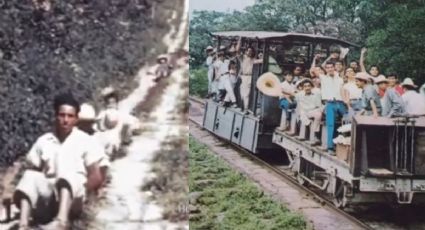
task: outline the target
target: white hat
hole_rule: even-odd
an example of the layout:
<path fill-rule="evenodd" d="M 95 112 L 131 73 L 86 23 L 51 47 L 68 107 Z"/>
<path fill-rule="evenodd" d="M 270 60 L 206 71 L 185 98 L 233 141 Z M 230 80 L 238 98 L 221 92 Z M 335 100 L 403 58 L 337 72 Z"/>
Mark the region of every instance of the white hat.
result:
<path fill-rule="evenodd" d="M 82 120 L 96 120 L 96 114 L 95 110 L 92 105 L 91 105 L 87 103 L 83 103 L 80 107 L 80 111 L 78 115 L 79 119 Z"/>
<path fill-rule="evenodd" d="M 408 85 L 406 86 L 411 86 L 415 88 L 417 88 L 417 84 L 416 86 L 411 78 L 405 78 L 401 84 L 403 86 Z"/>
<path fill-rule="evenodd" d="M 215 49 L 211 46 L 207 46 L 206 50 L 212 50 Z"/>
<path fill-rule="evenodd" d="M 101 95 L 104 97 L 115 92 L 115 89 L 112 87 L 108 87 L 104 88 L 101 92 Z"/>
<path fill-rule="evenodd" d="M 388 81 L 384 75 L 379 75 L 378 77 L 374 78 L 375 85 L 376 84 L 378 84 L 384 82 L 388 82 Z"/>
<path fill-rule="evenodd" d="M 221 45 L 220 48 L 220 50 L 225 50 L 227 48 L 223 45 Z"/>
<path fill-rule="evenodd" d="M 358 72 L 357 74 L 356 72 L 355 78 L 358 79 L 366 81 L 370 81 L 368 80 L 371 79 L 371 76 L 365 72 Z"/>
<path fill-rule="evenodd" d="M 162 54 L 158 56 L 157 59 L 158 61 L 163 59 L 168 60 L 168 55 L 164 54 Z"/>

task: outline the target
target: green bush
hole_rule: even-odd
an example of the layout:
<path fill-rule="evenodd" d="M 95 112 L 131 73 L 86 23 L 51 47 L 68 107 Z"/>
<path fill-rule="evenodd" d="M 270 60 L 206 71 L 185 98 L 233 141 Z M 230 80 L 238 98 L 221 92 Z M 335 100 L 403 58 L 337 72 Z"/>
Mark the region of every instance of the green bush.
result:
<path fill-rule="evenodd" d="M 203 97 L 207 95 L 208 91 L 208 86 L 207 69 L 205 68 L 201 68 L 199 69 L 195 69 L 190 71 L 189 91 L 190 95 L 198 96 Z"/>

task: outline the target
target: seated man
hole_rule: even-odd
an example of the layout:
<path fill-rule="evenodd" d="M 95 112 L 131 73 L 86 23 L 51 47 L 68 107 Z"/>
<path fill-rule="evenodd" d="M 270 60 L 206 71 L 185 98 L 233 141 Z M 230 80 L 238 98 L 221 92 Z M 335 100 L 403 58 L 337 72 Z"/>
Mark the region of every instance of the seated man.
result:
<path fill-rule="evenodd" d="M 167 55 L 159 55 L 157 59 L 157 67 L 155 71 L 155 75 L 156 75 L 155 81 L 159 81 L 162 78 L 168 77 L 171 73 L 172 68 L 169 64 Z"/>
<path fill-rule="evenodd" d="M 368 116 L 373 115 L 376 119 L 381 113 L 382 107 L 381 105 L 380 98 L 376 89 L 372 85 L 368 83 L 372 77 L 368 74 L 365 72 L 360 72 L 356 73 L 356 84 L 361 90 L 362 88 L 362 110 L 358 113 L 360 114 L 364 114 Z"/>
<path fill-rule="evenodd" d="M 96 113 L 94 107 L 87 103 L 85 103 L 80 106 L 81 107 L 80 111 L 78 115 L 78 122 L 77 124 L 78 128 L 93 137 L 93 144 L 97 144 L 101 145 L 105 140 L 99 140 L 99 135 L 95 135 L 99 132 L 95 131 L 94 127 L 96 120 Z M 109 158 L 110 157 L 106 156 L 98 163 L 98 168 L 94 168 L 92 172 L 89 173 L 90 177 L 101 177 L 103 182 L 105 182 L 107 175 L 107 171 L 110 165 Z M 104 145 L 99 148 L 105 148 L 105 152 L 107 149 Z M 99 191 L 92 191 L 96 193 Z"/>
<path fill-rule="evenodd" d="M 303 87 L 303 92 L 299 95 L 297 99 L 297 103 L 299 108 L 300 118 L 302 125 L 307 126 L 311 124 L 310 133 L 310 137 L 309 144 L 316 145 L 319 141 L 317 138 L 317 134 L 320 130 L 320 123 L 322 116 L 322 110 L 323 110 L 321 101 L 321 97 L 320 92 L 313 92 L 313 82 L 309 79 L 305 79 L 300 83 Z M 300 133 L 299 139 L 304 139 L 305 137 Z M 312 125 L 310 119 L 313 119 Z"/>
<path fill-rule="evenodd" d="M 290 115 L 289 110 L 295 109 L 296 108 L 296 104 L 295 99 L 294 101 L 296 91 L 296 87 L 292 73 L 288 71 L 285 71 L 284 75 L 285 79 L 285 81 L 281 83 L 282 95 L 279 102 L 280 106 L 282 110 L 282 116 L 280 125 L 277 129 L 281 131 L 285 131 L 287 127 L 287 124 L 290 119 Z"/>
<path fill-rule="evenodd" d="M 404 93 L 402 97 L 404 104 L 405 104 L 406 112 L 408 115 L 421 116 L 425 115 L 425 97 L 421 94 L 417 92 L 416 91 L 417 86 L 416 86 L 411 78 L 405 78 L 402 84 L 401 84 L 404 90 Z"/>
<path fill-rule="evenodd" d="M 55 118 L 55 129 L 39 137 L 30 150 L 26 157 L 28 166 L 17 186 L 13 199 L 17 207 L 20 208 L 20 215 L 19 230 L 29 229 L 29 221 L 31 213 L 47 215 L 50 212 L 49 218 L 56 218 L 45 229 L 59 230 L 68 228 L 68 219 L 71 213 L 81 213 L 82 203 L 86 193 L 86 189 L 94 190 L 100 187 L 102 183 L 101 178 L 94 178 L 94 180 L 88 180 L 88 173 L 98 166 L 98 162 L 105 158 L 104 150 L 93 143 L 90 136 L 75 127 L 78 120 L 78 115 L 80 108 L 79 103 L 74 99 L 72 95 L 64 94 L 56 97 L 54 102 Z"/>
<path fill-rule="evenodd" d="M 403 101 L 399 92 L 397 92 L 395 88 L 389 86 L 389 82 L 382 74 L 375 79 L 375 82 L 380 90 L 384 92 L 384 96 L 381 100 L 382 110 L 382 116 L 387 117 L 401 116 L 405 114 L 405 110 Z"/>
<path fill-rule="evenodd" d="M 118 134 L 122 140 L 123 144 L 129 144 L 134 131 L 138 130 L 140 127 L 139 120 L 135 117 L 129 114 L 125 114 L 119 111 L 118 108 L 119 95 L 117 91 L 111 87 L 106 87 L 102 92 L 102 94 L 106 109 L 100 112 L 97 118 L 96 130 L 102 132 L 110 130 L 113 128 Z M 112 127 L 106 127 L 110 122 L 107 121 L 107 117 L 110 120 L 117 120 L 117 125 Z"/>

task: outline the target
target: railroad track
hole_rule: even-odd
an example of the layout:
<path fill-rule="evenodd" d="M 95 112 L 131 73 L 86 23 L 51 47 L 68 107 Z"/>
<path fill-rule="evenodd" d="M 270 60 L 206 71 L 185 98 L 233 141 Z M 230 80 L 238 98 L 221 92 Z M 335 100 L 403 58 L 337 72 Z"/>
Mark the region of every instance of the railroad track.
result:
<path fill-rule="evenodd" d="M 274 173 L 279 176 L 279 178 L 286 182 L 291 184 L 298 190 L 311 197 L 322 205 L 330 209 L 334 212 L 344 217 L 351 222 L 356 226 L 362 229 L 373 229 L 373 228 L 356 217 L 334 206 L 333 202 L 321 192 L 312 190 L 307 187 L 300 185 L 297 180 L 290 171 L 279 168 L 265 161 L 257 156 L 238 146 L 231 144 L 230 146 L 237 151 L 244 154 L 243 155 L 262 167 L 263 167 Z M 202 128 L 202 119 L 200 119 L 199 111 L 195 112 L 198 116 L 193 116 L 190 114 L 189 118 L 189 122 L 197 126 L 198 127 Z M 205 104 L 204 100 L 193 96 L 189 96 L 189 101 L 198 105 L 198 106 L 203 107 Z M 211 133 L 208 134 L 215 137 L 224 142 L 221 138 Z"/>

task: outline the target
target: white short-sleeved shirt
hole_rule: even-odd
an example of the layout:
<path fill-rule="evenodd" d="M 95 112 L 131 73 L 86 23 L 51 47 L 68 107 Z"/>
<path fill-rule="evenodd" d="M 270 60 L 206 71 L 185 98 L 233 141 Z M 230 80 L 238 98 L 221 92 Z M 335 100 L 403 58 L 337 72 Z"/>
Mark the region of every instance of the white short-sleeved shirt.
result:
<path fill-rule="evenodd" d="M 281 88 L 284 92 L 288 92 L 294 94 L 296 90 L 296 84 L 294 83 L 289 83 L 289 82 L 285 80 L 285 82 L 284 80 L 281 84 Z"/>
<path fill-rule="evenodd" d="M 45 134 L 38 138 L 30 150 L 26 157 L 28 162 L 37 167 L 41 167 L 42 161 L 46 162 L 47 168 L 45 172 L 47 176 L 54 177 L 59 177 L 62 175 L 67 175 L 71 172 L 87 176 L 87 168 L 94 163 L 98 163 L 107 158 L 101 145 L 86 133 L 76 128 L 74 128 L 62 144 L 57 137 L 51 132 Z"/>
<path fill-rule="evenodd" d="M 336 73 L 334 77 L 331 77 L 327 75 L 320 75 L 321 87 L 321 92 L 322 100 L 335 100 L 342 101 L 341 89 L 342 89 L 344 83 L 343 79 L 339 77 L 337 73 Z"/>
<path fill-rule="evenodd" d="M 362 95 L 362 89 L 357 86 L 355 82 L 348 82 L 344 84 L 343 89 L 345 89 L 349 94 L 349 99 L 361 99 Z"/>

